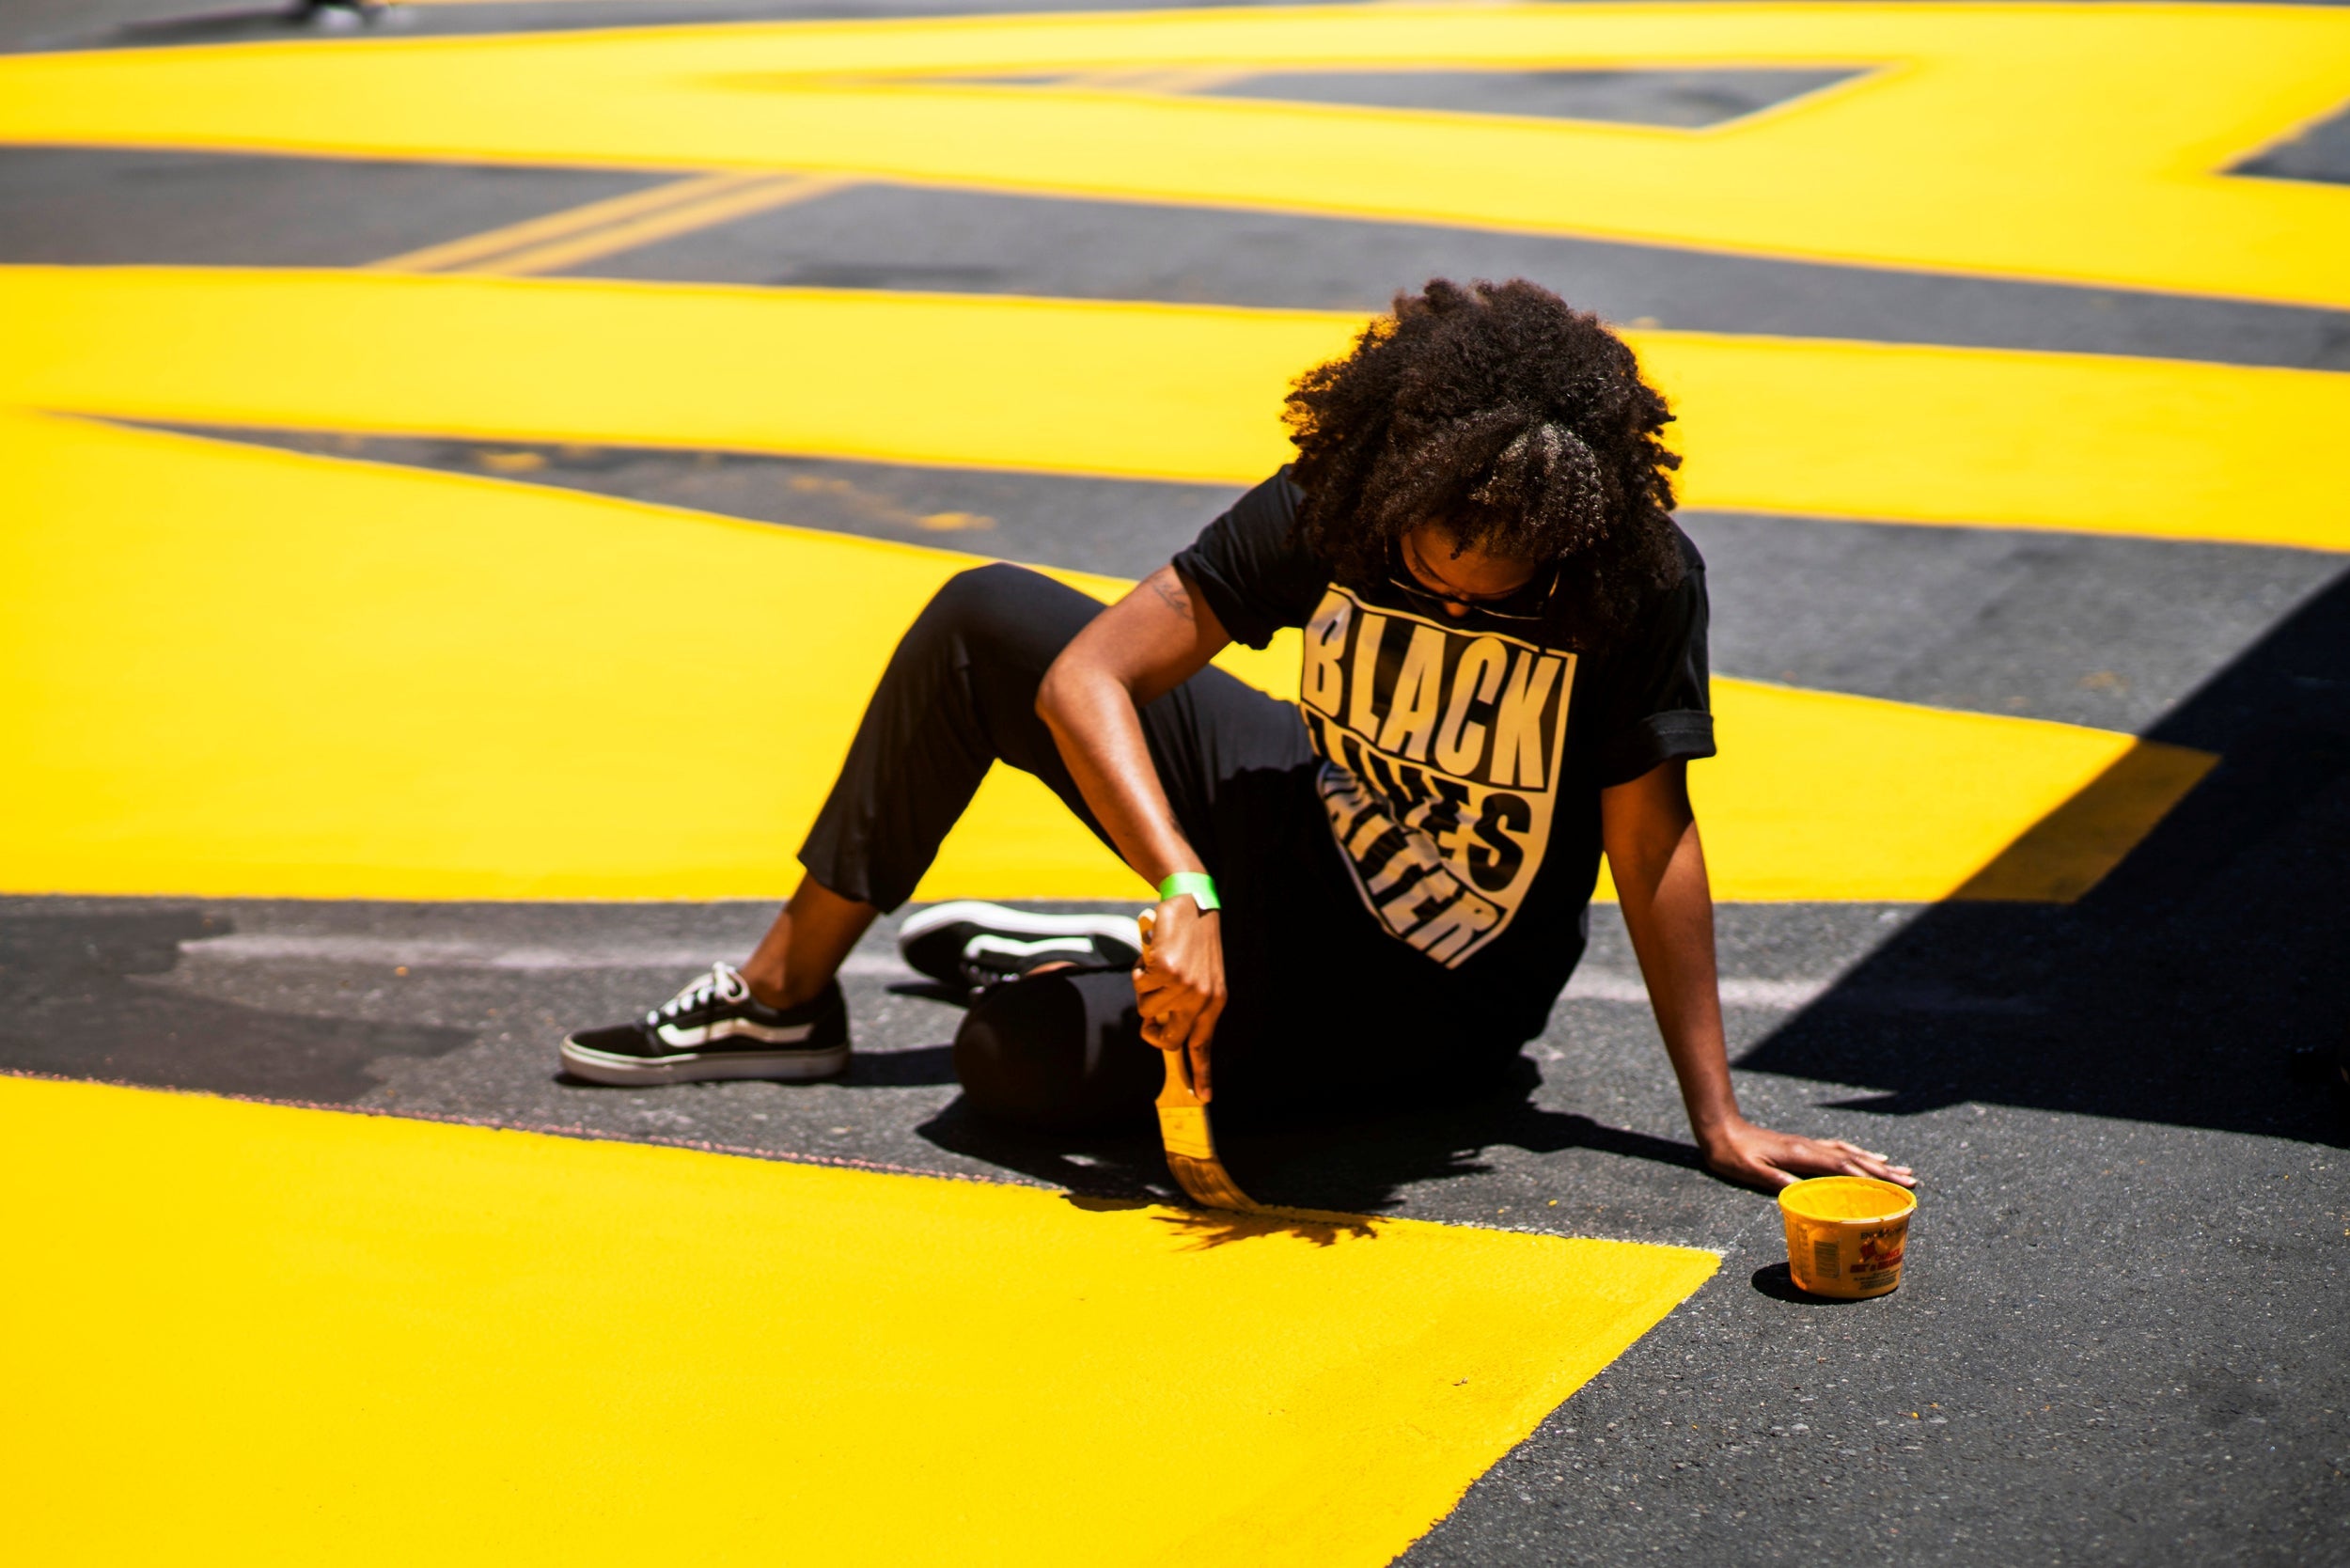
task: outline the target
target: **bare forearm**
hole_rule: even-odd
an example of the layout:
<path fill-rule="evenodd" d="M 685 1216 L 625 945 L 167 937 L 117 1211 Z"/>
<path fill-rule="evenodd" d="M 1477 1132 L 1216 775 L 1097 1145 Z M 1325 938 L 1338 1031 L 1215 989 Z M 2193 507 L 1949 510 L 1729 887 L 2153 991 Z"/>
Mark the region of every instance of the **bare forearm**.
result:
<path fill-rule="evenodd" d="M 1700 836 L 1692 819 L 1659 863 L 1639 867 L 1630 878 L 1619 870 L 1619 895 L 1658 1025 L 1693 1127 L 1700 1141 L 1739 1113 L 1730 1077 L 1719 1002 L 1711 896 Z"/>
<path fill-rule="evenodd" d="M 1038 707 L 1079 791 L 1126 863 L 1153 886 L 1176 870 L 1201 870 L 1201 862 L 1181 831 L 1150 753 L 1134 694 L 1116 677 L 1099 670 L 1056 668 Z"/>
<path fill-rule="evenodd" d="M 1046 672 L 1036 704 L 1080 792 L 1125 861 L 1154 886 L 1175 871 L 1206 870 L 1177 823 L 1148 745 L 1140 711 L 1201 669 L 1229 640 L 1214 613 L 1170 566 L 1160 570 L 1085 628 Z M 1202 910 L 1196 898 L 1182 896 L 1160 902 L 1135 984 L 1145 1041 L 1162 1050 L 1188 1052 L 1194 1090 L 1204 1103 L 1213 1095 L 1213 1074 L 1209 1048 L 1226 999 L 1219 915 Z"/>
<path fill-rule="evenodd" d="M 1840 1140 L 1810 1138 L 1754 1126 L 1740 1113 L 1730 1075 L 1718 994 L 1711 894 L 1699 831 L 1686 796 L 1684 765 L 1674 761 L 1602 793 L 1603 834 L 1623 914 L 1693 1129 L 1708 1168 L 1729 1179 L 1772 1189 L 1805 1176 L 1838 1173 L 1872 1176 L 1909 1185 L 1913 1174 L 1886 1156 Z"/>
<path fill-rule="evenodd" d="M 1729 1074 L 1718 994 L 1711 894 L 1699 829 L 1687 799 L 1684 768 L 1676 762 L 1606 793 L 1603 799 L 1604 839 L 1623 915 L 1690 1121 L 1702 1146 L 1739 1115 Z"/>
<path fill-rule="evenodd" d="M 1172 568 L 1162 568 L 1078 635 L 1046 673 L 1036 706 L 1085 800 L 1126 862 L 1153 886 L 1174 871 L 1205 869 L 1177 823 L 1147 744 L 1139 710 L 1196 674 L 1228 641 L 1220 623 Z"/>

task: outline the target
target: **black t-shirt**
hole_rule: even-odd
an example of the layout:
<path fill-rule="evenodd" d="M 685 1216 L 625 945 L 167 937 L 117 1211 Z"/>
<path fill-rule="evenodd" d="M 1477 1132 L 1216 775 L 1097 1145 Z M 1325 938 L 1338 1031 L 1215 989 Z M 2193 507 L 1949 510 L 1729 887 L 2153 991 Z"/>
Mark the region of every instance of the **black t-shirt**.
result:
<path fill-rule="evenodd" d="M 1296 489 L 1285 468 L 1243 497 L 1174 560 L 1234 638 L 1261 650 L 1281 626 L 1306 629 L 1299 707 L 1321 763 L 1316 783 L 1335 843 L 1365 907 L 1386 933 L 1449 968 L 1503 983 L 1522 979 L 1549 1002 L 1578 957 L 1600 851 L 1599 792 L 1669 760 L 1714 755 L 1706 651 L 1707 603 L 1702 561 L 1685 537 L 1679 537 L 1688 568 L 1676 587 L 1657 592 L 1605 648 L 1574 650 L 1559 595 L 1538 621 L 1425 613 L 1395 582 L 1340 583 L 1299 536 Z"/>

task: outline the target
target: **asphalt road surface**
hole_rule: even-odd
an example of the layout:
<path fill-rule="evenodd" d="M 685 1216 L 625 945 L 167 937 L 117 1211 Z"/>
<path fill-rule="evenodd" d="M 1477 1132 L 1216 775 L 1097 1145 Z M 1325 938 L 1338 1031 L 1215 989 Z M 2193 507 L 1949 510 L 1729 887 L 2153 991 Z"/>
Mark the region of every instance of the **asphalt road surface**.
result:
<path fill-rule="evenodd" d="M 1726 997 L 1740 1094 L 1756 1120 L 1854 1139 L 1916 1166 L 1923 1198 L 1904 1288 L 1867 1304 L 1812 1302 L 1791 1290 L 1775 1207 L 1699 1169 L 1619 919 L 1597 909 L 1592 950 L 1508 1095 L 1434 1112 L 1246 1129 L 1228 1140 L 1240 1182 L 1282 1203 L 1719 1248 L 1721 1274 L 1543 1423 L 1402 1560 L 1410 1563 L 2350 1562 L 2350 1180 L 2344 1105 L 2295 1056 L 2350 1037 L 2350 582 L 2342 554 L 2217 541 L 1691 511 L 1684 522 L 1710 561 L 1717 671 L 1818 689 L 2114 729 L 2218 753 L 2220 764 L 2097 888 L 2074 904 L 1732 903 L 1720 911 Z M 859 1055 L 840 1083 L 605 1090 L 557 1076 L 553 1045 L 566 1028 L 637 1014 L 715 958 L 741 958 L 773 911 L 759 904 L 493 904 L 24 896 L 0 900 L 0 1068 L 1136 1196 L 1169 1191 L 1149 1127 L 1081 1140 L 1009 1136 L 964 1114 L 948 1057 L 959 1011 L 899 965 L 885 921 L 847 974 Z M 1530 276 L 1614 320 L 1684 328 L 2350 371 L 2350 314 L 2321 308 L 1339 217 L 866 184 L 578 261 L 570 276 L 1364 310 L 1431 275 Z M 0 146 L 0 263 L 350 268 L 656 185 L 648 173 L 172 150 Z M 1012 559 L 1135 576 L 1161 563 L 1234 494 L 1230 488 L 744 454 L 234 430 L 228 438 L 657 501 L 753 520 L 917 541 L 914 519 L 985 518 L 950 543 Z M 1521 82 L 1505 112 L 1686 126 L 1753 112 L 1821 85 L 1818 73 L 1650 71 Z M 412 34 L 948 8 L 612 3 L 419 8 L 397 24 Z M 280 31 L 235 18 L 139 31 L 176 7 L 17 5 L 0 9 L 0 46 L 162 46 Z M 2267 152 L 2246 177 L 2350 183 L 2346 118 Z M 1344 82 L 1349 102 L 1457 108 L 1459 84 L 1407 71 Z M 1319 78 L 1214 88 L 1292 98 L 1333 87 Z"/>

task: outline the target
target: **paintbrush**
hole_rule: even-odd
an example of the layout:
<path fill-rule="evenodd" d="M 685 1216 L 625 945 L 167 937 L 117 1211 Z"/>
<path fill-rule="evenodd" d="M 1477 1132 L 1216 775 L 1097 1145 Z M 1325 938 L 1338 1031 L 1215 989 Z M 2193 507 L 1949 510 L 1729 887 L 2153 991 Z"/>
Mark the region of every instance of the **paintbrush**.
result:
<path fill-rule="evenodd" d="M 1162 1052 L 1166 1073 L 1165 1084 L 1155 1102 L 1167 1163 L 1175 1181 L 1195 1202 L 1203 1207 L 1254 1213 L 1261 1208 L 1238 1188 L 1216 1156 L 1208 1107 L 1194 1092 L 1187 1050 L 1178 1048 Z M 1138 917 L 1147 963 L 1155 911 L 1144 910 Z"/>

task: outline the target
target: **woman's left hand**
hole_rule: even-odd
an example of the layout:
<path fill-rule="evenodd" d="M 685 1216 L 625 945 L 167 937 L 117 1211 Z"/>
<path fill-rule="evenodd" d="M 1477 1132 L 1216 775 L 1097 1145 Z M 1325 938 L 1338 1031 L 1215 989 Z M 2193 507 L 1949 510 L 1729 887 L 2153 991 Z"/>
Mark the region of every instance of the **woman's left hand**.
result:
<path fill-rule="evenodd" d="M 1841 1140 L 1810 1138 L 1771 1130 L 1736 1119 L 1703 1137 L 1701 1144 L 1705 1166 L 1716 1174 L 1733 1182 L 1775 1191 L 1798 1180 L 1815 1176 L 1844 1175 L 1873 1177 L 1907 1187 L 1917 1184 L 1910 1168 L 1891 1164 L 1888 1156 Z"/>

